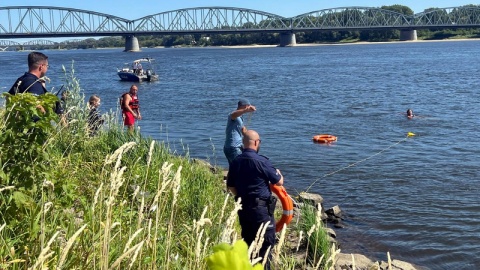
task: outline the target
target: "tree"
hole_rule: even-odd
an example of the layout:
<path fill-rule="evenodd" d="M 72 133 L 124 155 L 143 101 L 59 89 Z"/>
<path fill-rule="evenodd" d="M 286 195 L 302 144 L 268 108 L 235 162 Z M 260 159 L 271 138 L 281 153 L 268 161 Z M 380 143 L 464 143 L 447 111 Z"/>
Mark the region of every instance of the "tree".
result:
<path fill-rule="evenodd" d="M 396 4 L 397 5 L 385 6 L 381 6 L 381 9 L 389 10 L 392 11 L 409 16 L 413 16 L 414 14 L 413 10 L 407 6 L 400 5 Z"/>

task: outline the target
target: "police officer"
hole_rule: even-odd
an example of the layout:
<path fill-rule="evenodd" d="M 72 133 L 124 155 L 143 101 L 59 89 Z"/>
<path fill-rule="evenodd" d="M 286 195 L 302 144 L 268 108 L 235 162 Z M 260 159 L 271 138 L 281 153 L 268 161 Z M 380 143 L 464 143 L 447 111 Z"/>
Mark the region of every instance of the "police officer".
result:
<path fill-rule="evenodd" d="M 14 95 L 18 93 L 30 93 L 36 96 L 42 95 L 48 92 L 45 87 L 45 82 L 43 79 L 48 70 L 49 65 L 48 62 L 48 56 L 40 52 L 31 52 L 28 56 L 28 65 L 29 71 L 17 79 L 16 81 L 9 91 L 9 94 Z M 41 105 L 37 105 L 37 109 L 38 109 L 43 113 L 45 113 L 45 109 Z"/>
<path fill-rule="evenodd" d="M 270 221 L 264 236 L 264 241 L 259 253 L 260 257 L 264 258 L 267 249 L 275 244 L 275 228 L 274 211 L 276 200 L 272 194 L 268 184 L 283 185 L 283 177 L 280 170 L 274 168 L 270 161 L 265 157 L 258 154 L 260 148 L 261 140 L 259 134 L 253 130 L 249 130 L 244 133 L 243 142 L 244 149 L 242 153 L 234 159 L 229 167 L 229 171 L 227 177 L 227 188 L 237 197 L 241 197 L 242 209 L 238 213 L 242 231 L 241 236 L 249 246 L 254 241 L 258 230 L 262 224 Z M 269 264 L 268 262 L 265 269 L 269 269 Z M 269 258 L 272 256 L 268 254 Z"/>

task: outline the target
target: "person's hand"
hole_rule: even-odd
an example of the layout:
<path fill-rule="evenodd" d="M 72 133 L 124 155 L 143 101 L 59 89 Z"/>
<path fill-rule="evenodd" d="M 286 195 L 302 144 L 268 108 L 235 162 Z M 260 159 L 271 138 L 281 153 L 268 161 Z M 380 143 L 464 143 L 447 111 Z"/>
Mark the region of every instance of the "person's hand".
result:
<path fill-rule="evenodd" d="M 137 119 L 140 120 L 142 119 L 142 117 L 140 113 L 139 112 Z"/>
<path fill-rule="evenodd" d="M 38 105 L 37 104 L 36 108 L 39 109 L 42 114 L 45 114 L 46 112 L 44 108 L 42 107 L 44 106 Z"/>
<path fill-rule="evenodd" d="M 280 175 L 280 180 L 275 184 L 278 186 L 283 186 L 284 182 L 284 178 L 282 174 L 279 169 L 276 169 L 277 174 Z"/>
<path fill-rule="evenodd" d="M 138 119 L 138 115 L 134 112 L 132 112 L 133 115 L 135 119 Z"/>
<path fill-rule="evenodd" d="M 243 125 L 241 131 L 243 135 L 247 132 L 247 128 L 244 126 Z"/>
<path fill-rule="evenodd" d="M 249 105 L 246 107 L 246 111 L 248 112 L 252 112 L 257 110 L 256 109 L 255 106 L 251 105 Z"/>

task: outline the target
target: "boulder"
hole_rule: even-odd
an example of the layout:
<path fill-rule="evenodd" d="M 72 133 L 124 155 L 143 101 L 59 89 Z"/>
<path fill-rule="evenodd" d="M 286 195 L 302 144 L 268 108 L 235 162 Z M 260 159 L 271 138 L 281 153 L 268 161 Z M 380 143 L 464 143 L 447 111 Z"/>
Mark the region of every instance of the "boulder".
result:
<path fill-rule="evenodd" d="M 200 159 L 194 158 L 192 159 L 193 163 L 199 164 L 199 165 L 207 167 L 212 173 L 217 173 L 219 170 L 219 168 L 215 167 L 208 162 L 208 161 Z"/>
<path fill-rule="evenodd" d="M 326 227 L 322 229 L 328 234 L 328 235 L 333 238 L 336 238 L 336 233 L 333 229 Z"/>
<path fill-rule="evenodd" d="M 376 269 L 375 266 L 376 264 L 371 260 L 365 256 L 360 254 L 348 254 L 340 253 L 336 255 L 335 269 L 338 270 L 353 270 L 353 264 L 352 255 L 353 255 L 355 263 L 355 270 L 371 270 Z"/>
<path fill-rule="evenodd" d="M 300 200 L 304 202 L 307 202 L 315 206 L 316 207 L 319 203 L 322 204 L 323 204 L 323 200 L 324 201 L 322 196 L 318 194 L 303 192 L 302 191 L 299 195 Z"/>
<path fill-rule="evenodd" d="M 332 216 L 339 218 L 341 218 L 341 212 L 342 212 L 339 206 L 337 205 L 333 207 L 326 210 L 327 215 Z"/>
<path fill-rule="evenodd" d="M 407 262 L 402 261 L 398 260 L 392 260 L 391 264 L 392 268 L 391 270 L 416 270 L 419 268 L 417 268 L 413 265 Z M 389 269 L 388 266 L 388 262 L 382 261 L 380 264 L 380 268 L 383 269 Z"/>

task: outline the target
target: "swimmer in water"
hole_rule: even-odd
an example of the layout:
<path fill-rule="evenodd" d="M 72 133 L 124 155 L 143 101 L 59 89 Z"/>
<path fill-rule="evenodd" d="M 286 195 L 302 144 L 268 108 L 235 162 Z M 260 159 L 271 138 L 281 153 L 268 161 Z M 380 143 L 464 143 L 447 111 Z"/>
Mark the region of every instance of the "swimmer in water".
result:
<path fill-rule="evenodd" d="M 407 117 L 407 118 L 411 119 L 416 115 L 414 115 L 412 110 L 410 109 L 408 109 L 406 113 Z"/>

